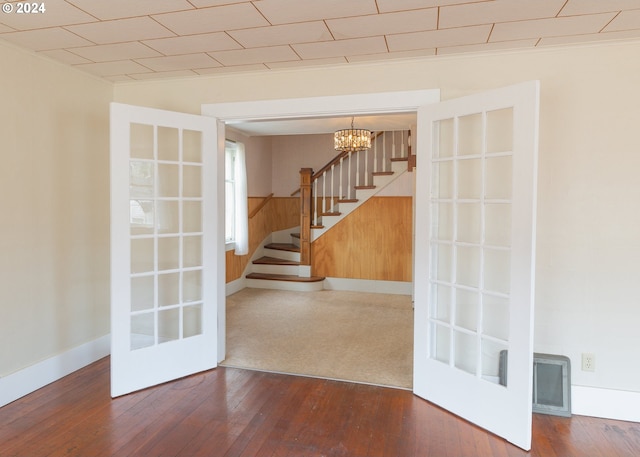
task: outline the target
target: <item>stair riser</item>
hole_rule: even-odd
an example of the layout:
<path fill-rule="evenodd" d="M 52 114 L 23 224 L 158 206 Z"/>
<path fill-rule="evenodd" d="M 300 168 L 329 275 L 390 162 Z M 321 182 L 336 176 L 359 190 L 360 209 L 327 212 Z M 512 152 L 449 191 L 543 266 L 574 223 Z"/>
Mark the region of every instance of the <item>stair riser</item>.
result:
<path fill-rule="evenodd" d="M 281 259 L 282 259 L 300 262 L 300 253 L 298 252 L 285 251 L 281 250 L 277 250 L 265 248 L 264 251 L 264 255 Z"/>
<path fill-rule="evenodd" d="M 276 274 L 295 275 L 299 275 L 299 266 L 295 265 L 279 265 L 257 264 L 252 265 L 252 272 L 259 273 Z"/>

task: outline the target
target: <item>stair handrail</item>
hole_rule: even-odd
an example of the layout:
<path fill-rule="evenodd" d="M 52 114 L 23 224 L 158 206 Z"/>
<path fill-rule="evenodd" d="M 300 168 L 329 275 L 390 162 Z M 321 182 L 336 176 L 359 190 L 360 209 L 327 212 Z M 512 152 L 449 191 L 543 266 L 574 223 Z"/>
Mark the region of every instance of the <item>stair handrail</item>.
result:
<path fill-rule="evenodd" d="M 248 218 L 251 219 L 263 208 L 272 199 L 274 195 L 274 193 L 270 193 L 268 196 L 264 197 L 264 198 L 257 207 L 253 209 L 251 213 L 249 214 Z"/>

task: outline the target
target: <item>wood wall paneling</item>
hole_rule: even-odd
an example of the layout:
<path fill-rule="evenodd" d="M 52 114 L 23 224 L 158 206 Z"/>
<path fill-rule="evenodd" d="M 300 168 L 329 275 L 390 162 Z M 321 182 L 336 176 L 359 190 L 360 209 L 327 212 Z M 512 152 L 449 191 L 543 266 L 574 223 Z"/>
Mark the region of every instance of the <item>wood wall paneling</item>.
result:
<path fill-rule="evenodd" d="M 372 197 L 312 244 L 312 266 L 314 275 L 356 279 L 404 281 L 412 282 L 412 197 Z"/>

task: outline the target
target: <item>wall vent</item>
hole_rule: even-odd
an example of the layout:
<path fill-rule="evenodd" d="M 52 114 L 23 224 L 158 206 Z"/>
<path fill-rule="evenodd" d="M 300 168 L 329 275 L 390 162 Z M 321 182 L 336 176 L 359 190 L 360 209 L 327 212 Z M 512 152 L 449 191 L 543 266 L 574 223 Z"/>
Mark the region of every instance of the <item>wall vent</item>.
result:
<path fill-rule="evenodd" d="M 533 370 L 533 412 L 567 417 L 571 417 L 571 380 L 570 375 L 571 367 L 569 357 L 549 354 L 534 353 Z M 500 384 L 507 386 L 507 350 L 500 351 L 499 380 Z"/>

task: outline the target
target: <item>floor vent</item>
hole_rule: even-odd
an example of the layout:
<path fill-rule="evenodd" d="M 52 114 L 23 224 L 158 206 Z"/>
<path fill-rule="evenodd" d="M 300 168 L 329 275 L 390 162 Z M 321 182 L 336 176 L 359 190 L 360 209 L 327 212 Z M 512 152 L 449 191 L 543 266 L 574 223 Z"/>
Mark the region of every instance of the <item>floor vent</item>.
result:
<path fill-rule="evenodd" d="M 571 417 L 571 383 L 570 374 L 571 370 L 570 359 L 565 356 L 548 354 L 534 353 L 533 380 L 533 412 L 567 417 Z M 500 354 L 499 379 L 500 384 L 507 386 L 507 351 L 503 350 Z"/>

